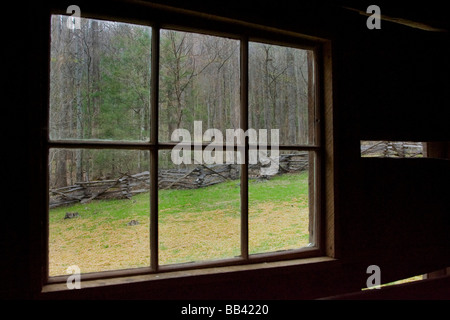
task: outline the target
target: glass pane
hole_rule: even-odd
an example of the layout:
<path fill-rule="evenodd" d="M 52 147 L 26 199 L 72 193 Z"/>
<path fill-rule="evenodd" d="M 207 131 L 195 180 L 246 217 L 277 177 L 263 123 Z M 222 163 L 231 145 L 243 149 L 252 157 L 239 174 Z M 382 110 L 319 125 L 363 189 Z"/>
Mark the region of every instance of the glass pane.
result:
<path fill-rule="evenodd" d="M 50 138 L 55 140 L 66 139 L 88 140 L 86 139 L 136 141 L 149 141 L 150 93 L 151 27 L 90 19 L 80 18 L 80 29 L 67 27 L 68 16 L 53 15 L 51 21 L 50 99 Z"/>
<path fill-rule="evenodd" d="M 249 168 L 249 250 L 250 254 L 302 248 L 313 242 L 311 230 L 314 219 L 311 219 L 310 196 L 311 185 L 309 172 L 310 162 L 309 153 L 304 151 L 280 151 L 278 155 L 269 153 L 270 161 L 270 166 L 255 165 Z"/>
<path fill-rule="evenodd" d="M 167 264 L 180 263 L 228 258 L 240 255 L 240 172 L 239 165 L 223 164 L 198 165 L 188 161 L 177 164 L 179 162 L 171 156 L 176 152 L 169 150 L 159 152 L 159 254 L 160 264 Z M 193 161 L 193 155 L 189 156 Z"/>
<path fill-rule="evenodd" d="M 239 41 L 230 39 L 206 35 L 168 30 L 161 30 L 160 47 L 160 66 L 159 141 L 164 142 L 173 141 L 172 135 L 176 129 L 185 129 L 192 133 L 194 132 L 194 121 L 201 122 L 203 130 L 212 129 L 218 129 L 225 136 L 225 129 L 234 129 L 239 127 L 240 85 L 239 80 Z"/>
<path fill-rule="evenodd" d="M 49 158 L 49 276 L 66 275 L 69 267 L 76 266 L 84 273 L 149 266 L 150 262 L 149 219 L 150 212 L 149 193 L 149 151 L 121 150 L 61 149 L 50 149 Z"/>
<path fill-rule="evenodd" d="M 249 42 L 249 127 L 256 129 L 279 129 L 280 145 L 301 145 L 314 143 L 314 99 L 313 52 L 306 50 L 260 43 Z"/>

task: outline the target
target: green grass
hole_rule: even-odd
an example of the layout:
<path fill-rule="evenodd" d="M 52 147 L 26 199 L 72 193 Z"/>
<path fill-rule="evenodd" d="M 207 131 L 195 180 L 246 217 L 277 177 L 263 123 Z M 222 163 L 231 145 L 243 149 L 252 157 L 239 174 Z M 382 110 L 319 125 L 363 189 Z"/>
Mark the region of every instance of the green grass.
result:
<path fill-rule="evenodd" d="M 95 200 L 89 203 L 57 208 L 49 211 L 49 247 L 50 275 L 64 274 L 67 267 L 74 264 L 78 265 L 83 272 L 102 271 L 114 269 L 131 268 L 148 265 L 150 260 L 149 243 L 149 226 L 150 196 L 148 192 L 134 196 L 131 200 Z M 158 202 L 159 208 L 159 260 L 161 264 L 177 263 L 225 258 L 239 255 L 240 242 L 240 187 L 238 179 L 205 188 L 189 190 L 160 190 Z M 308 183 L 307 173 L 290 174 L 274 177 L 268 181 L 249 180 L 249 244 L 251 253 L 256 253 L 283 250 L 301 247 L 308 243 Z M 78 212 L 80 216 L 72 219 L 64 219 L 65 212 Z M 128 226 L 127 222 L 133 219 L 139 221 L 138 226 Z"/>

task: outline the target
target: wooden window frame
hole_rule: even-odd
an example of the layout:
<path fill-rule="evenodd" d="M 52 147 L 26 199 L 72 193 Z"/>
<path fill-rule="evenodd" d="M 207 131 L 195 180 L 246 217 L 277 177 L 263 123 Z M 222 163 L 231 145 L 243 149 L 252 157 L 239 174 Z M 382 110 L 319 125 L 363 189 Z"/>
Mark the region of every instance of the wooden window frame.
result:
<path fill-rule="evenodd" d="M 82 274 L 83 281 L 132 276 L 147 275 L 222 267 L 244 266 L 264 263 L 302 260 L 299 264 L 305 264 L 309 258 L 334 257 L 334 205 L 332 116 L 331 57 L 331 43 L 326 40 L 292 32 L 224 18 L 157 5 L 148 4 L 144 7 L 157 12 L 144 20 L 140 15 L 129 17 L 118 15 L 119 10 L 106 13 L 82 10 L 82 17 L 146 25 L 152 28 L 151 108 L 150 127 L 151 133 L 149 142 L 126 142 L 50 140 L 48 131 L 49 117 L 49 82 L 45 83 L 47 91 L 43 99 L 42 135 L 40 149 L 42 161 L 39 170 L 41 198 L 36 200 L 40 208 L 33 239 L 39 239 L 34 246 L 39 255 L 34 262 L 41 272 L 38 277 L 34 276 L 36 286 L 42 288 L 54 284 L 65 284 L 68 276 L 48 277 L 48 176 L 47 153 L 52 148 L 120 149 L 145 150 L 150 151 L 150 185 L 158 185 L 158 150 L 173 148 L 174 144 L 158 142 L 158 103 L 159 69 L 153 66 L 159 66 L 159 37 L 161 28 L 221 36 L 240 40 L 240 67 L 241 109 L 240 119 L 244 132 L 248 127 L 248 42 L 261 42 L 310 50 L 314 51 L 315 102 L 314 119 L 315 124 L 314 143 L 307 145 L 282 145 L 279 150 L 299 150 L 314 153 L 314 174 L 310 176 L 313 180 L 314 189 L 310 191 L 314 198 L 314 214 L 315 246 L 282 252 L 271 252 L 250 255 L 248 251 L 248 160 L 241 167 L 241 256 L 217 261 L 206 261 L 184 264 L 158 265 L 158 188 L 150 188 L 150 266 L 136 269 L 106 271 Z M 57 7 L 48 11 L 46 31 L 50 34 L 50 19 L 52 14 L 65 14 L 65 8 Z M 49 60 L 50 52 L 48 48 L 47 55 L 47 79 L 49 76 Z M 249 146 L 246 140 L 244 152 L 248 155 Z M 172 23 L 182 17 L 183 24 Z M 211 20 L 217 22 L 210 25 Z M 208 146 L 203 143 L 202 148 Z"/>

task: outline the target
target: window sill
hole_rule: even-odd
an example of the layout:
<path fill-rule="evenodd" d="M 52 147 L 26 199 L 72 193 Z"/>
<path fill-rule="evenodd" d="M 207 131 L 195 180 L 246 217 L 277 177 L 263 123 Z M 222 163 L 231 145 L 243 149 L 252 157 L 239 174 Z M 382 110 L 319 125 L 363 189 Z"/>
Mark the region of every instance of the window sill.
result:
<path fill-rule="evenodd" d="M 88 289 L 115 286 L 138 284 L 150 284 L 157 281 L 169 281 L 174 279 L 183 280 L 196 278 L 199 279 L 204 276 L 212 277 L 217 276 L 223 277 L 224 274 L 235 274 L 243 272 L 254 272 L 277 269 L 282 272 L 286 269 L 294 268 L 297 270 L 310 270 L 315 268 L 320 264 L 327 263 L 331 263 L 338 260 L 326 256 L 273 262 L 257 263 L 253 264 L 229 266 L 223 267 L 215 267 L 202 269 L 178 271 L 152 274 L 119 277 L 115 278 L 91 280 L 84 280 L 81 274 L 80 289 L 69 290 L 66 283 L 60 283 L 48 284 L 43 286 L 41 294 L 44 299 L 46 295 L 53 293 L 72 291 L 80 291 Z"/>

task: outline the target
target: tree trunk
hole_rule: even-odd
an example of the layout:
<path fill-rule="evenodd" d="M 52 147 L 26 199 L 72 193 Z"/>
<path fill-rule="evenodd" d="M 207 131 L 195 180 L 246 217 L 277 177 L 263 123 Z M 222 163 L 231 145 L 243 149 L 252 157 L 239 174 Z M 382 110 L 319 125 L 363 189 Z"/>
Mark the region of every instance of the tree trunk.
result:
<path fill-rule="evenodd" d="M 100 92 L 100 52 L 99 29 L 99 25 L 97 20 L 91 20 L 91 25 L 90 29 L 91 37 L 91 64 L 92 70 L 91 77 L 90 94 L 92 97 L 92 112 L 91 116 L 92 120 L 91 127 L 91 136 L 97 139 L 98 135 L 98 116 L 100 108 L 100 95 L 96 93 Z"/>
<path fill-rule="evenodd" d="M 315 135 L 315 101 L 314 78 L 314 57 L 312 51 L 307 51 L 307 69 L 308 75 L 307 82 L 308 108 L 308 130 L 307 135 L 308 139 L 308 143 L 314 144 L 316 138 Z M 317 211 L 314 205 L 315 201 L 315 175 L 310 173 L 309 176 L 309 206 L 309 241 L 310 243 L 314 242 L 316 237 L 315 222 L 315 215 Z M 311 172 L 314 167 L 314 163 L 316 160 L 315 153 L 311 152 L 309 154 L 309 167 Z"/>
<path fill-rule="evenodd" d="M 312 51 L 307 51 L 307 68 L 308 76 L 307 81 L 308 81 L 307 85 L 308 107 L 308 133 L 307 131 L 308 143 L 314 144 L 315 139 L 315 101 L 314 78 L 314 57 Z"/>
<path fill-rule="evenodd" d="M 67 153 L 65 149 L 62 149 L 58 150 L 55 158 L 56 162 L 55 177 L 55 188 L 59 188 L 67 186 Z"/>

